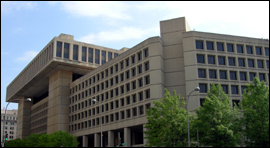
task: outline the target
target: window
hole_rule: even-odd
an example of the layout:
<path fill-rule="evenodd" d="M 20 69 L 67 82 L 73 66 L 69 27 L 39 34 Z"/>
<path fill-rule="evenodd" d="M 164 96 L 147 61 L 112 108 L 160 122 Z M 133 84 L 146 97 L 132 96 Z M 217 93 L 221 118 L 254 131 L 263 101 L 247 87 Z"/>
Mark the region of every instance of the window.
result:
<path fill-rule="evenodd" d="M 108 105 L 108 104 L 109 103 L 105 104 L 105 108 L 107 112 L 109 108 Z"/>
<path fill-rule="evenodd" d="M 207 84 L 199 84 L 200 89 L 200 93 L 207 93 Z"/>
<path fill-rule="evenodd" d="M 220 79 L 227 79 L 226 71 L 221 70 L 219 71 L 220 75 Z"/>
<path fill-rule="evenodd" d="M 237 80 L 236 72 L 230 71 L 230 79 L 233 80 Z"/>
<path fill-rule="evenodd" d="M 119 120 L 119 113 L 115 113 L 115 117 L 116 119 L 115 118 L 116 121 Z"/>
<path fill-rule="evenodd" d="M 226 85 L 221 85 L 222 88 L 226 95 L 227 93 L 228 95 L 228 86 Z"/>
<path fill-rule="evenodd" d="M 248 59 L 248 66 L 250 67 L 254 67 L 254 60 L 252 59 Z"/>
<path fill-rule="evenodd" d="M 111 86 L 113 86 L 113 78 L 111 78 L 110 81 Z"/>
<path fill-rule="evenodd" d="M 125 93 L 124 92 L 124 86 L 122 86 L 120 87 L 121 91 L 121 94 Z"/>
<path fill-rule="evenodd" d="M 145 65 L 145 71 L 148 71 L 149 69 L 149 62 L 146 62 Z"/>
<path fill-rule="evenodd" d="M 257 60 L 258 69 L 259 68 L 264 68 L 263 64 L 263 60 Z"/>
<path fill-rule="evenodd" d="M 113 98 L 113 90 L 110 91 L 111 98 Z"/>
<path fill-rule="evenodd" d="M 112 58 L 112 53 L 110 52 L 108 52 L 108 60 L 109 62 Z"/>
<path fill-rule="evenodd" d="M 199 78 L 206 78 L 206 70 L 204 69 L 198 69 L 198 74 Z"/>
<path fill-rule="evenodd" d="M 253 54 L 252 47 L 253 46 L 246 46 L 247 55 L 248 54 Z"/>
<path fill-rule="evenodd" d="M 95 62 L 96 64 L 100 64 L 100 50 L 95 49 Z"/>
<path fill-rule="evenodd" d="M 143 82 L 141 77 L 138 81 L 139 87 L 142 87 L 143 86 Z"/>
<path fill-rule="evenodd" d="M 128 109 L 126 110 L 127 118 L 131 117 L 130 116 L 130 109 Z"/>
<path fill-rule="evenodd" d="M 265 48 L 265 55 L 268 56 L 269 56 L 269 48 Z"/>
<path fill-rule="evenodd" d="M 126 67 L 130 66 L 129 65 L 129 59 L 130 58 L 126 59 Z"/>
<path fill-rule="evenodd" d="M 247 80 L 246 77 L 246 72 L 240 72 L 240 80 L 246 81 Z"/>
<path fill-rule="evenodd" d="M 57 48 L 56 55 L 57 57 L 61 57 L 62 55 L 62 42 L 57 42 Z"/>
<path fill-rule="evenodd" d="M 133 89 L 136 89 L 136 81 L 133 81 L 132 84 Z"/>
<path fill-rule="evenodd" d="M 237 45 L 237 53 L 244 53 L 243 50 L 243 46 L 241 45 Z"/>
<path fill-rule="evenodd" d="M 136 94 L 134 94 L 132 95 L 133 103 L 137 102 L 136 101 Z"/>
<path fill-rule="evenodd" d="M 209 54 L 208 59 L 208 64 L 215 64 L 215 56 L 210 56 Z"/>
<path fill-rule="evenodd" d="M 124 119 L 125 117 L 124 111 L 121 111 L 121 119 Z"/>
<path fill-rule="evenodd" d="M 269 61 L 266 61 L 267 69 L 269 69 Z"/>
<path fill-rule="evenodd" d="M 203 104 L 205 100 L 204 98 L 200 98 L 200 106 L 204 107 L 203 106 Z"/>
<path fill-rule="evenodd" d="M 130 91 L 130 83 L 128 83 L 127 85 L 126 83 L 126 88 L 127 92 Z"/>
<path fill-rule="evenodd" d="M 126 79 L 129 79 L 130 76 L 129 71 L 126 71 Z"/>
<path fill-rule="evenodd" d="M 223 43 L 217 43 L 217 51 L 224 51 Z"/>
<path fill-rule="evenodd" d="M 231 89 L 232 94 L 238 94 L 238 86 L 233 85 L 232 84 Z"/>
<path fill-rule="evenodd" d="M 118 54 L 116 53 L 114 53 L 114 58 L 118 56 Z"/>
<path fill-rule="evenodd" d="M 225 57 L 218 57 L 219 65 L 225 65 Z"/>
<path fill-rule="evenodd" d="M 244 92 L 247 87 L 245 86 L 241 86 L 241 93 L 244 94 Z"/>
<path fill-rule="evenodd" d="M 256 54 L 258 55 L 262 55 L 261 47 L 256 47 Z"/>
<path fill-rule="evenodd" d="M 228 58 L 229 62 L 230 67 L 231 66 L 235 66 L 235 58 L 229 58 L 231 57 Z"/>
<path fill-rule="evenodd" d="M 111 74 L 113 74 L 113 65 L 110 69 Z"/>
<path fill-rule="evenodd" d="M 148 75 L 149 76 L 145 76 L 145 85 L 151 84 L 150 83 L 150 76 Z"/>
<path fill-rule="evenodd" d="M 135 76 L 136 74 L 136 68 L 133 68 L 132 71 L 132 76 Z"/>
<path fill-rule="evenodd" d="M 135 55 L 131 57 L 132 64 L 135 63 Z"/>
<path fill-rule="evenodd" d="M 118 81 L 118 76 L 116 76 L 115 78 L 115 82 L 117 85 Z"/>
<path fill-rule="evenodd" d="M 150 98 L 150 90 L 147 90 L 145 91 L 146 99 Z"/>
<path fill-rule="evenodd" d="M 209 70 L 209 77 L 213 79 L 216 79 L 216 70 Z"/>
<path fill-rule="evenodd" d="M 250 81 L 254 81 L 253 80 L 256 75 L 256 73 L 249 73 Z"/>
<path fill-rule="evenodd" d="M 115 103 L 117 109 L 119 106 L 118 102 L 120 101 L 116 100 Z"/>
<path fill-rule="evenodd" d="M 138 68 L 138 72 L 139 74 L 142 73 L 142 65 L 139 65 Z"/>
<path fill-rule="evenodd" d="M 114 108 L 113 102 L 110 103 L 111 106 L 111 110 L 115 109 Z"/>
<path fill-rule="evenodd" d="M 240 100 L 232 100 L 233 107 L 234 107 L 236 106 L 234 105 L 239 106 L 239 104 Z"/>
<path fill-rule="evenodd" d="M 132 109 L 133 115 L 133 116 L 137 116 L 137 107 L 136 107 Z"/>
<path fill-rule="evenodd" d="M 144 50 L 144 54 L 146 58 L 147 57 L 149 56 L 149 52 L 148 48 Z"/>
<path fill-rule="evenodd" d="M 214 42 L 206 42 L 207 48 L 207 50 L 214 50 L 213 43 Z"/>
<path fill-rule="evenodd" d="M 239 58 L 238 61 L 239 67 L 245 67 L 245 59 L 241 58 Z"/>
<path fill-rule="evenodd" d="M 73 45 L 73 60 L 78 60 L 78 45 Z"/>
<path fill-rule="evenodd" d="M 102 53 L 102 58 L 101 60 L 102 64 L 101 62 L 102 65 L 106 63 L 106 51 L 102 51 L 101 55 Z"/>
<path fill-rule="evenodd" d="M 204 60 L 204 55 L 197 55 L 197 63 L 205 63 Z"/>
<path fill-rule="evenodd" d="M 124 73 L 123 73 L 121 74 L 120 75 L 121 81 L 124 81 Z"/>
<path fill-rule="evenodd" d="M 85 61 L 86 63 L 86 50 L 87 48 L 86 47 L 82 47 L 82 61 Z"/>
<path fill-rule="evenodd" d="M 124 62 L 122 62 L 124 61 L 120 62 L 120 68 L 123 69 L 124 67 Z"/>
<path fill-rule="evenodd" d="M 142 58 L 142 52 L 139 52 L 138 55 L 138 60 L 139 62 Z"/>
<path fill-rule="evenodd" d="M 118 69 L 118 64 L 116 64 L 115 66 L 115 70 L 117 73 Z"/>
<path fill-rule="evenodd" d="M 108 116 L 109 115 L 105 116 L 105 122 L 108 123 L 109 121 Z"/>
<path fill-rule="evenodd" d="M 118 88 L 115 88 L 115 94 L 117 97 L 119 93 L 118 92 Z"/>
<path fill-rule="evenodd" d="M 144 114 L 144 110 L 143 106 L 140 106 L 139 109 L 139 113 L 140 115 Z"/>
<path fill-rule="evenodd" d="M 234 52 L 233 44 L 227 44 L 227 52 Z"/>
<path fill-rule="evenodd" d="M 108 77 L 108 69 L 105 70 L 106 77 Z"/>
<path fill-rule="evenodd" d="M 139 92 L 139 99 L 140 101 L 143 100 L 143 92 Z"/>
<path fill-rule="evenodd" d="M 122 98 L 121 101 L 121 106 L 124 106 L 124 98 Z"/>
<path fill-rule="evenodd" d="M 92 48 L 88 48 L 88 62 L 94 63 L 93 62 L 93 49 Z"/>
<path fill-rule="evenodd" d="M 68 43 L 64 43 L 64 58 L 70 59 L 69 58 L 69 44 Z"/>
<path fill-rule="evenodd" d="M 265 74 L 261 73 L 259 73 L 259 77 L 260 81 L 265 81 Z"/>
<path fill-rule="evenodd" d="M 106 87 L 107 89 L 109 87 L 108 82 L 109 81 L 105 81 Z"/>
<path fill-rule="evenodd" d="M 196 49 L 203 49 L 203 41 L 196 41 Z"/>

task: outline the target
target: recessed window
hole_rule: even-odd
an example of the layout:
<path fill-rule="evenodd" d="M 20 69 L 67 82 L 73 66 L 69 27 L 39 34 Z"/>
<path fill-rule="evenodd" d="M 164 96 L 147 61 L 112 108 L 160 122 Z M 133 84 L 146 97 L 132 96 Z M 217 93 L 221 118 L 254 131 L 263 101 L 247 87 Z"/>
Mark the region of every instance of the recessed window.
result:
<path fill-rule="evenodd" d="M 124 73 L 122 73 L 121 75 L 120 73 L 121 82 L 124 81 Z"/>
<path fill-rule="evenodd" d="M 238 86 L 233 85 L 232 84 L 231 89 L 232 94 L 238 94 Z"/>
<path fill-rule="evenodd" d="M 221 85 L 222 88 L 225 94 L 228 94 L 228 85 Z"/>
<path fill-rule="evenodd" d="M 108 52 L 108 60 L 109 62 L 112 58 L 112 53 L 110 52 Z"/>
<path fill-rule="evenodd" d="M 149 62 L 146 62 L 145 65 L 145 71 L 148 71 L 149 69 Z"/>
<path fill-rule="evenodd" d="M 207 93 L 207 84 L 199 84 L 200 89 L 200 93 Z"/>
<path fill-rule="evenodd" d="M 131 57 L 132 61 L 132 63 L 135 63 L 135 55 Z"/>
<path fill-rule="evenodd" d="M 119 113 L 115 113 L 115 117 L 116 119 L 115 118 L 116 121 L 119 120 Z"/>
<path fill-rule="evenodd" d="M 138 55 L 138 60 L 139 62 L 142 58 L 142 52 L 139 52 Z"/>
<path fill-rule="evenodd" d="M 145 76 L 145 85 L 151 84 L 150 83 L 150 76 L 148 75 L 149 76 Z"/>
<path fill-rule="evenodd" d="M 142 87 L 143 85 L 143 81 L 141 77 L 138 81 L 139 87 Z"/>
<path fill-rule="evenodd" d="M 119 93 L 118 92 L 118 88 L 115 88 L 115 94 L 117 97 Z"/>
<path fill-rule="evenodd" d="M 136 68 L 133 68 L 132 71 L 132 76 L 136 76 Z"/>
<path fill-rule="evenodd" d="M 119 55 L 117 53 L 114 53 L 114 58 L 115 58 Z"/>
<path fill-rule="evenodd" d="M 149 52 L 148 48 L 144 50 L 144 56 L 147 57 L 149 56 Z"/>
<path fill-rule="evenodd" d="M 197 63 L 205 63 L 204 59 L 204 55 L 197 55 Z"/>
<path fill-rule="evenodd" d="M 56 55 L 57 57 L 61 57 L 62 55 L 62 42 L 57 42 L 57 48 Z"/>
<path fill-rule="evenodd" d="M 265 81 L 265 74 L 261 73 L 259 73 L 259 77 L 260 81 Z"/>
<path fill-rule="evenodd" d="M 256 54 L 258 55 L 262 55 L 261 47 L 256 47 Z"/>
<path fill-rule="evenodd" d="M 106 103 L 105 106 L 106 111 L 110 110 L 109 109 L 108 103 Z"/>
<path fill-rule="evenodd" d="M 121 94 L 125 93 L 124 92 L 124 86 L 122 86 L 120 87 L 121 91 Z"/>
<path fill-rule="evenodd" d="M 139 99 L 140 101 L 143 100 L 143 92 L 139 92 Z"/>
<path fill-rule="evenodd" d="M 217 51 L 224 51 L 223 43 L 217 43 Z"/>
<path fill-rule="evenodd" d="M 237 80 L 236 72 L 232 71 L 230 71 L 230 79 L 233 80 Z"/>
<path fill-rule="evenodd" d="M 133 103 L 135 103 L 137 101 L 136 96 L 136 94 L 134 94 L 132 95 Z"/>
<path fill-rule="evenodd" d="M 143 106 L 140 106 L 139 109 L 139 113 L 140 115 L 144 114 L 144 110 Z"/>
<path fill-rule="evenodd" d="M 219 65 L 225 65 L 225 57 L 218 57 Z"/>
<path fill-rule="evenodd" d="M 73 45 L 73 60 L 78 60 L 78 45 Z"/>
<path fill-rule="evenodd" d="M 137 107 L 136 107 L 132 109 L 133 115 L 133 116 L 137 116 Z"/>
<path fill-rule="evenodd" d="M 217 78 L 216 75 L 216 70 L 209 70 L 209 78 L 216 79 Z"/>
<path fill-rule="evenodd" d="M 208 56 L 208 64 L 215 64 L 215 56 Z"/>
<path fill-rule="evenodd" d="M 106 63 L 106 51 L 102 51 L 101 55 L 102 53 L 102 60 L 101 58 L 102 65 Z"/>
<path fill-rule="evenodd" d="M 254 60 L 252 59 L 248 59 L 248 66 L 250 67 L 254 67 Z"/>
<path fill-rule="evenodd" d="M 136 89 L 136 81 L 133 81 L 132 84 L 133 89 Z"/>
<path fill-rule="evenodd" d="M 246 46 L 247 55 L 248 54 L 253 54 L 252 47 L 253 46 Z"/>
<path fill-rule="evenodd" d="M 237 53 L 244 53 L 243 48 L 243 46 L 241 45 L 237 45 Z"/>
<path fill-rule="evenodd" d="M 116 100 L 115 103 L 117 109 L 119 106 L 118 102 L 120 101 Z"/>
<path fill-rule="evenodd" d="M 205 100 L 205 98 L 200 98 L 200 106 L 202 106 L 203 108 L 203 104 Z"/>
<path fill-rule="evenodd" d="M 130 58 L 126 59 L 126 67 L 130 66 L 129 65 L 129 59 Z"/>
<path fill-rule="evenodd" d="M 240 72 L 240 80 L 246 81 L 247 80 L 246 77 L 246 72 Z"/>
<path fill-rule="evenodd" d="M 145 91 L 146 99 L 150 98 L 150 90 L 147 90 Z"/>
<path fill-rule="evenodd" d="M 92 48 L 88 48 L 88 62 L 93 63 L 93 49 Z"/>
<path fill-rule="evenodd" d="M 127 118 L 130 118 L 130 109 L 128 109 L 126 110 Z"/>
<path fill-rule="evenodd" d="M 105 116 L 105 122 L 108 123 L 109 121 L 109 117 L 107 116 L 109 115 Z"/>
<path fill-rule="evenodd" d="M 138 68 L 138 72 L 139 74 L 142 73 L 142 65 L 139 65 Z"/>
<path fill-rule="evenodd" d="M 111 75 L 113 74 L 113 65 L 110 69 Z"/>
<path fill-rule="evenodd" d="M 198 69 L 198 74 L 199 78 L 206 78 L 206 70 L 204 69 Z"/>
<path fill-rule="evenodd" d="M 230 67 L 231 66 L 235 66 L 235 58 L 230 57 L 228 59 Z"/>
<path fill-rule="evenodd" d="M 234 52 L 233 44 L 227 44 L 227 52 Z"/>
<path fill-rule="evenodd" d="M 233 107 L 234 107 L 236 106 L 234 105 L 239 106 L 239 104 L 240 100 L 232 100 Z"/>
<path fill-rule="evenodd" d="M 247 87 L 245 86 L 241 86 L 241 93 L 244 94 L 244 90 L 245 91 Z"/>
<path fill-rule="evenodd" d="M 100 64 L 100 50 L 95 49 L 95 62 L 96 64 Z"/>
<path fill-rule="evenodd" d="M 64 58 L 70 59 L 69 58 L 69 44 L 68 43 L 64 43 Z M 86 49 L 85 48 L 85 50 L 86 50 Z"/>
<path fill-rule="evenodd" d="M 120 68 L 123 69 L 124 67 L 124 62 L 122 62 L 124 61 L 120 62 Z"/>
<path fill-rule="evenodd" d="M 196 41 L 196 49 L 203 49 L 203 41 Z"/>
<path fill-rule="evenodd" d="M 267 69 L 269 69 L 269 61 L 266 61 Z"/>
<path fill-rule="evenodd" d="M 126 88 L 127 92 L 130 91 L 130 83 L 128 83 L 127 85 L 126 83 Z"/>
<path fill-rule="evenodd" d="M 264 68 L 263 64 L 263 60 L 257 60 L 258 69 L 259 68 Z"/>
<path fill-rule="evenodd" d="M 214 50 L 213 43 L 214 42 L 206 42 L 207 48 L 207 50 Z"/>
<path fill-rule="evenodd" d="M 110 81 L 111 86 L 113 86 L 113 78 L 111 78 Z"/>
<path fill-rule="evenodd" d="M 121 111 L 121 119 L 124 119 L 125 118 L 125 114 L 124 111 Z"/>
<path fill-rule="evenodd" d="M 118 69 L 118 64 L 116 64 L 115 66 L 115 70 L 117 73 Z"/>
<path fill-rule="evenodd" d="M 245 67 L 245 59 L 241 58 L 239 58 L 238 61 L 239 67 Z"/>
<path fill-rule="evenodd" d="M 265 55 L 268 56 L 269 56 L 269 48 L 265 48 Z"/>
<path fill-rule="evenodd" d="M 118 76 L 116 76 L 115 78 L 115 82 L 117 85 L 118 81 Z"/>
<path fill-rule="evenodd" d="M 126 71 L 126 79 L 129 79 L 130 77 L 130 72 L 128 71 Z"/>
<path fill-rule="evenodd" d="M 121 106 L 124 106 L 124 98 L 122 98 L 121 101 Z"/>
<path fill-rule="evenodd" d="M 114 105 L 112 101 L 110 104 L 111 108 L 112 111 L 114 109 Z"/>
<path fill-rule="evenodd" d="M 220 75 L 220 79 L 227 79 L 226 71 L 221 70 L 219 71 Z"/>

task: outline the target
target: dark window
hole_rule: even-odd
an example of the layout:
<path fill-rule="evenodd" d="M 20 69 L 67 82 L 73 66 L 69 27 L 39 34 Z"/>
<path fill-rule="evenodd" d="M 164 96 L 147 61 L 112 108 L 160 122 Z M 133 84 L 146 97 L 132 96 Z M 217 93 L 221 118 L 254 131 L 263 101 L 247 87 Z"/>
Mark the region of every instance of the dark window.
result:
<path fill-rule="evenodd" d="M 208 64 L 215 64 L 215 56 L 208 56 Z"/>
<path fill-rule="evenodd" d="M 207 46 L 207 50 L 214 50 L 213 43 L 214 42 L 206 42 Z"/>
<path fill-rule="evenodd" d="M 234 44 L 227 44 L 227 52 L 234 52 L 233 45 Z"/>
<path fill-rule="evenodd" d="M 204 59 L 204 55 L 197 55 L 197 63 L 205 63 Z"/>
<path fill-rule="evenodd" d="M 110 103 L 111 107 L 111 110 L 115 108 L 114 107 L 113 102 Z"/>
<path fill-rule="evenodd" d="M 122 86 L 120 87 L 121 91 L 121 94 L 125 93 L 124 92 L 124 86 Z"/>
<path fill-rule="evenodd" d="M 129 79 L 130 75 L 129 71 L 126 71 L 126 79 Z"/>
<path fill-rule="evenodd" d="M 62 42 L 57 42 L 57 48 L 56 55 L 57 57 L 61 57 L 62 55 Z"/>
<path fill-rule="evenodd" d="M 233 94 L 238 94 L 238 86 L 236 86 L 232 85 L 231 88 L 232 95 Z"/>
<path fill-rule="evenodd" d="M 118 88 L 115 88 L 115 95 L 118 96 Z"/>
<path fill-rule="evenodd" d="M 269 69 L 269 61 L 266 61 L 267 69 Z"/>
<path fill-rule="evenodd" d="M 215 79 L 216 79 L 216 70 L 209 70 L 209 77 Z"/>
<path fill-rule="evenodd" d="M 256 54 L 258 55 L 262 55 L 261 47 L 256 47 Z"/>
<path fill-rule="evenodd" d="M 124 73 L 123 73 L 121 74 L 120 75 L 121 81 L 124 81 Z"/>
<path fill-rule="evenodd" d="M 138 55 L 138 60 L 139 62 L 142 58 L 142 52 L 139 52 Z"/>
<path fill-rule="evenodd" d="M 126 59 L 126 67 L 129 66 L 129 59 Z"/>
<path fill-rule="evenodd" d="M 115 82 L 117 85 L 118 81 L 118 76 L 116 76 L 115 78 Z"/>
<path fill-rule="evenodd" d="M 110 69 L 111 74 L 113 74 L 113 65 Z"/>
<path fill-rule="evenodd" d="M 120 62 L 120 66 L 122 70 L 124 67 L 124 62 L 122 62 L 124 61 Z"/>
<path fill-rule="evenodd" d="M 114 58 L 118 56 L 118 54 L 116 53 L 114 53 Z"/>
<path fill-rule="evenodd" d="M 127 85 L 126 83 L 126 88 L 127 92 L 130 91 L 130 83 L 128 83 Z"/>
<path fill-rule="evenodd" d="M 82 47 L 82 61 L 85 61 L 86 63 L 86 50 L 87 48 L 86 47 Z"/>
<path fill-rule="evenodd" d="M 219 65 L 225 65 L 225 57 L 218 57 Z"/>
<path fill-rule="evenodd" d="M 133 68 L 132 71 L 132 76 L 135 76 L 136 74 L 136 68 Z"/>
<path fill-rule="evenodd" d="M 254 60 L 252 59 L 248 59 L 248 66 L 250 67 L 254 67 Z"/>
<path fill-rule="evenodd" d="M 100 64 L 100 50 L 95 49 L 95 62 L 96 64 Z"/>
<path fill-rule="evenodd" d="M 232 100 L 233 107 L 234 107 L 236 106 L 234 105 L 239 106 L 239 104 L 240 100 Z"/>
<path fill-rule="evenodd" d="M 257 73 L 249 73 L 250 81 L 253 81 L 254 77 L 255 79 L 256 74 Z"/>
<path fill-rule="evenodd" d="M 108 116 L 109 115 L 105 116 L 105 122 L 108 123 L 109 121 Z"/>
<path fill-rule="evenodd" d="M 239 67 L 245 67 L 245 59 L 239 58 L 238 61 Z"/>
<path fill-rule="evenodd" d="M 198 74 L 199 78 L 206 78 L 206 70 L 204 69 L 198 69 Z"/>
<path fill-rule="evenodd" d="M 132 63 L 135 63 L 135 55 L 131 57 Z"/>
<path fill-rule="evenodd" d="M 260 81 L 265 81 L 265 74 L 261 73 L 259 73 L 259 77 Z"/>
<path fill-rule="evenodd" d="M 64 58 L 70 59 L 69 58 L 69 44 L 68 43 L 64 43 Z"/>
<path fill-rule="evenodd" d="M 222 88 L 226 95 L 227 93 L 228 95 L 228 86 L 226 85 L 221 85 Z"/>
<path fill-rule="evenodd" d="M 149 55 L 149 50 L 147 49 L 145 49 L 144 52 L 145 57 L 148 57 Z"/>
<path fill-rule="evenodd" d="M 73 45 L 73 60 L 78 60 L 78 45 Z"/>
<path fill-rule="evenodd" d="M 230 71 L 230 79 L 233 80 L 237 80 L 236 72 L 234 72 Z"/>
<path fill-rule="evenodd" d="M 111 97 L 112 99 L 113 97 L 113 90 L 110 91 Z"/>
<path fill-rule="evenodd" d="M 125 118 L 124 111 L 121 111 L 121 119 L 124 119 Z"/>
<path fill-rule="evenodd" d="M 253 54 L 252 47 L 253 46 L 246 46 L 247 55 L 248 54 Z"/>
<path fill-rule="evenodd" d="M 134 94 L 133 96 L 132 94 L 133 102 L 134 104 L 136 101 L 136 94 Z"/>
<path fill-rule="evenodd" d="M 150 76 L 148 75 L 149 76 L 145 76 L 145 85 L 151 84 L 150 83 Z"/>
<path fill-rule="evenodd" d="M 105 81 L 106 87 L 107 89 L 109 87 L 108 82 L 109 81 Z"/>
<path fill-rule="evenodd" d="M 130 116 L 130 109 L 128 109 L 126 110 L 127 118 L 131 117 Z"/>
<path fill-rule="evenodd" d="M 247 80 L 246 77 L 246 72 L 240 72 L 240 80 L 242 80 L 246 81 Z"/>
<path fill-rule="evenodd" d="M 243 46 L 241 45 L 237 45 L 237 53 L 244 53 L 243 50 Z"/>
<path fill-rule="evenodd" d="M 119 106 L 118 102 L 120 101 L 116 100 L 115 103 L 117 109 Z"/>
<path fill-rule="evenodd" d="M 207 84 L 199 84 L 200 89 L 200 93 L 207 93 Z"/>
<path fill-rule="evenodd" d="M 136 89 L 136 81 L 133 81 L 132 83 L 133 89 Z"/>
<path fill-rule="evenodd" d="M 139 109 L 139 113 L 140 115 L 144 114 L 144 110 L 143 106 L 140 106 Z"/>
<path fill-rule="evenodd" d="M 141 77 L 138 81 L 139 87 L 142 87 L 143 86 L 143 82 Z"/>
<path fill-rule="evenodd" d="M 235 66 L 235 58 L 228 58 L 229 64 L 231 66 Z"/>
<path fill-rule="evenodd" d="M 128 97 L 130 96 L 126 97 L 127 105 L 130 104 L 130 97 Z"/>
<path fill-rule="evenodd" d="M 259 68 L 264 68 L 263 64 L 263 60 L 257 60 L 258 69 Z"/>
<path fill-rule="evenodd" d="M 121 101 L 121 106 L 124 106 L 124 98 L 122 98 Z"/>
<path fill-rule="evenodd" d="M 119 113 L 115 113 L 115 117 L 116 119 L 115 118 L 116 121 L 119 120 Z"/>
<path fill-rule="evenodd" d="M 102 51 L 102 60 L 101 58 L 102 65 L 106 63 L 106 51 Z"/>
<path fill-rule="evenodd" d="M 217 51 L 224 51 L 223 43 L 217 43 Z"/>
<path fill-rule="evenodd" d="M 106 95 L 106 99 L 110 98 L 109 97 L 109 95 L 107 91 L 105 94 Z"/>
<path fill-rule="evenodd" d="M 247 87 L 245 86 L 241 86 L 241 93 L 244 94 L 244 92 Z"/>
<path fill-rule="evenodd" d="M 93 62 L 93 49 L 92 48 L 88 48 L 88 62 L 94 63 Z"/>
<path fill-rule="evenodd" d="M 118 64 L 116 64 L 115 66 L 115 70 L 117 73 L 118 69 Z"/>
<path fill-rule="evenodd" d="M 149 69 L 149 62 L 146 62 L 145 65 L 145 71 L 148 71 Z"/>
<path fill-rule="evenodd" d="M 112 53 L 110 52 L 108 52 L 108 60 L 109 62 L 112 58 Z"/>
<path fill-rule="evenodd" d="M 133 111 L 133 116 L 137 116 L 137 107 L 136 107 L 131 110 L 133 110 L 132 113 Z"/>
<path fill-rule="evenodd" d="M 269 48 L 265 48 L 265 55 L 268 56 L 269 56 Z"/>
<path fill-rule="evenodd" d="M 204 107 L 203 106 L 203 104 L 205 100 L 204 98 L 200 98 L 200 106 Z"/>
<path fill-rule="evenodd" d="M 143 100 L 143 92 L 139 92 L 139 99 L 140 101 Z"/>
<path fill-rule="evenodd" d="M 138 72 L 139 74 L 142 73 L 142 65 L 139 65 L 138 68 Z"/>
<path fill-rule="evenodd" d="M 105 70 L 106 77 L 108 77 L 108 69 Z"/>
<path fill-rule="evenodd" d="M 146 99 L 150 98 L 150 90 L 147 90 L 145 91 Z"/>
<path fill-rule="evenodd" d="M 203 49 L 203 41 L 196 41 L 196 49 Z"/>
<path fill-rule="evenodd" d="M 220 70 L 219 74 L 220 72 L 220 79 L 227 79 L 226 71 Z"/>
<path fill-rule="evenodd" d="M 105 108 L 107 112 L 109 108 L 108 105 L 108 104 L 109 103 L 105 104 Z"/>

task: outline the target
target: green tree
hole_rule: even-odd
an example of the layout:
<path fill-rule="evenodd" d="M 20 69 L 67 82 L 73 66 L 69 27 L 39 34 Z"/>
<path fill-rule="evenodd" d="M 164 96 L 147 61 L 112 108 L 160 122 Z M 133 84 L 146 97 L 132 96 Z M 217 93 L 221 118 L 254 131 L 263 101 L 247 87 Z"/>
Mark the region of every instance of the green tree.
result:
<path fill-rule="evenodd" d="M 51 144 L 50 146 L 55 147 L 77 147 L 79 144 L 78 140 L 77 142 L 77 137 L 71 135 L 65 131 L 66 132 L 61 131 L 57 131 L 55 132 L 51 134 L 50 133 L 49 140 Z"/>
<path fill-rule="evenodd" d="M 242 101 L 240 103 L 240 107 L 239 107 L 243 112 L 243 116 L 241 121 L 243 124 L 243 135 L 246 137 L 246 144 L 251 146 L 260 147 L 269 147 L 269 87 L 266 86 L 265 82 L 260 82 L 260 81 L 256 76 L 253 81 L 253 83 L 248 84 L 245 92 L 244 92 Z M 248 139 L 250 139 L 250 144 L 247 140 Z"/>
<path fill-rule="evenodd" d="M 180 147 L 187 146 L 187 113 L 185 109 L 184 108 L 185 105 L 184 98 L 180 99 L 180 95 L 176 95 L 176 93 L 174 90 L 174 96 L 171 96 L 169 91 L 165 88 L 165 98 L 159 100 L 155 100 L 153 101 L 154 105 L 150 110 L 148 108 L 147 113 L 148 117 L 147 115 L 148 122 L 145 126 L 144 128 L 148 128 L 149 130 L 144 132 L 147 136 L 144 138 L 148 139 L 148 143 L 147 146 L 153 146 L 162 147 L 160 146 L 169 147 Z M 192 122 L 194 118 L 193 116 L 190 116 L 190 122 Z"/>
<path fill-rule="evenodd" d="M 200 139 L 200 143 L 205 146 L 222 147 L 237 146 L 237 142 L 238 142 L 240 138 L 240 134 L 237 130 L 237 122 L 239 112 L 233 109 L 232 108 L 231 102 L 228 96 L 224 92 L 220 84 L 216 86 L 212 83 L 210 92 L 207 93 L 208 95 L 203 103 L 203 107 L 201 106 L 196 110 L 197 118 L 194 123 L 196 127 L 199 131 Z"/>

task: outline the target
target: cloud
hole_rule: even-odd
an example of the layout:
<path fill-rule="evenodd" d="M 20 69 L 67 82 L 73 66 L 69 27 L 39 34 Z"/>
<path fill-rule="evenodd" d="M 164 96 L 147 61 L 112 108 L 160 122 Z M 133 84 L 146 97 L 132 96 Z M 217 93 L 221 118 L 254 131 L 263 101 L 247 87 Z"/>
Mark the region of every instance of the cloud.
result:
<path fill-rule="evenodd" d="M 75 1 L 69 2 L 58 2 L 61 6 L 61 8 L 65 10 L 67 12 L 76 16 L 96 17 L 102 17 L 118 19 L 129 20 L 131 19 L 131 16 L 127 15 L 127 12 L 130 6 L 122 2 L 118 2 L 114 1 L 114 2 L 109 1 L 103 2 L 105 1 Z M 50 5 L 55 5 L 58 3 L 56 2 L 49 2 Z"/>
<path fill-rule="evenodd" d="M 31 9 L 35 7 L 36 5 L 36 3 L 34 2 L 16 1 L 1 1 L 1 12 L 7 13 L 17 10 L 17 11 L 23 9 Z"/>
<path fill-rule="evenodd" d="M 17 58 L 16 61 L 24 62 L 32 60 L 38 53 L 37 51 L 28 51 L 24 53 L 23 56 Z"/>

